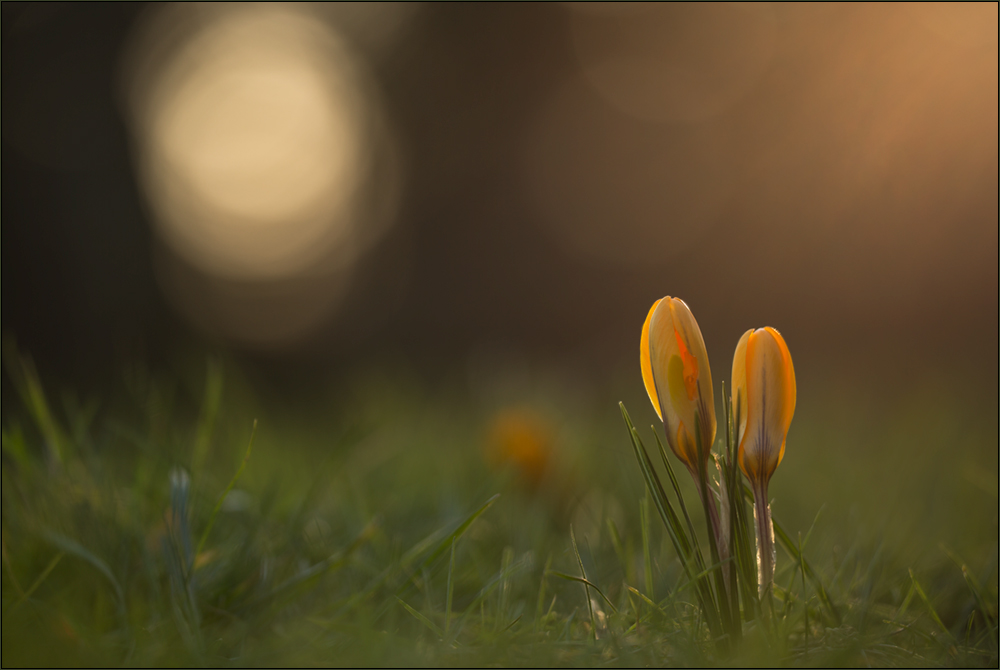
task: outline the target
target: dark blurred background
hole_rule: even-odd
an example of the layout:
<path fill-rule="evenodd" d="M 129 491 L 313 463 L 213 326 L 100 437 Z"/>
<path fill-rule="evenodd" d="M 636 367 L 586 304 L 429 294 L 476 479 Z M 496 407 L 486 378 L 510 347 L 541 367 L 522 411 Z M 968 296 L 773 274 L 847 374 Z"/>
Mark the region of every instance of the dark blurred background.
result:
<path fill-rule="evenodd" d="M 814 369 L 901 385 L 939 374 L 997 393 L 998 339 L 998 5 L 641 5 L 459 4 L 211 7 L 3 2 L 2 10 L 2 326 L 47 374 L 85 388 L 100 387 L 127 360 L 170 361 L 177 351 L 227 351 L 280 387 L 305 388 L 346 368 L 392 357 L 432 375 L 494 350 L 554 363 L 596 379 L 635 372 L 640 327 L 652 301 L 669 293 L 687 301 L 700 323 L 719 378 L 727 378 L 732 348 L 745 328 L 772 325 L 783 332 L 800 371 Z"/>

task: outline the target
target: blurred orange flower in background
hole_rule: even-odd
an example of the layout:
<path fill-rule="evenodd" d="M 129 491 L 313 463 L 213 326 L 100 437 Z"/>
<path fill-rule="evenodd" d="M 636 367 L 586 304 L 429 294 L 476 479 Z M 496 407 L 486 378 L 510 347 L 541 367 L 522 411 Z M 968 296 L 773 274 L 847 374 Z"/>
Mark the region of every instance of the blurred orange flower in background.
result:
<path fill-rule="evenodd" d="M 522 484 L 530 490 L 534 491 L 545 477 L 550 469 L 553 459 L 554 431 L 550 423 L 532 409 L 522 408 L 506 408 L 496 414 L 489 429 L 484 454 L 488 464 L 496 470 L 513 469 Z"/>

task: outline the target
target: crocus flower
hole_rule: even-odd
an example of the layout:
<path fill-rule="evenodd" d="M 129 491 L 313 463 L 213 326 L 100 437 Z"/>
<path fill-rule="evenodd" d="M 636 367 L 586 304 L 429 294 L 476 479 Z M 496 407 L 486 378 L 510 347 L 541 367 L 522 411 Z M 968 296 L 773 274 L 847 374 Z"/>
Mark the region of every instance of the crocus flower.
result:
<path fill-rule="evenodd" d="M 710 489 L 707 465 L 717 428 L 714 405 L 712 380 L 706 348 L 700 329 L 689 308 L 682 300 L 666 296 L 653 304 L 644 323 L 640 343 L 640 363 L 645 387 L 655 410 L 663 422 L 667 441 L 674 454 L 686 465 L 694 480 L 705 510 L 712 546 L 713 560 L 724 561 L 729 557 L 728 528 L 721 527 L 715 497 Z M 725 589 L 729 591 L 729 574 L 723 573 Z"/>
<path fill-rule="evenodd" d="M 786 438 L 796 404 L 796 383 L 791 357 L 783 338 L 774 328 L 749 329 L 739 340 L 734 357 L 732 375 L 732 405 L 735 419 L 738 423 L 738 463 L 750 482 L 753 492 L 756 530 L 759 587 L 761 596 L 769 593 L 773 580 L 775 557 L 773 530 L 767 492 L 769 480 L 783 457 Z"/>
<path fill-rule="evenodd" d="M 711 375 L 707 353 L 701 331 L 688 306 L 680 299 L 667 296 L 655 302 L 649 312 L 643 327 L 640 345 L 640 363 L 645 387 L 655 410 L 663 422 L 668 443 L 673 452 L 688 467 L 697 482 L 699 469 L 704 467 L 716 434 L 716 422 Z M 702 443 L 699 463 L 699 438 Z"/>
<path fill-rule="evenodd" d="M 745 332 L 737 345 L 732 368 L 732 394 L 733 410 L 738 419 L 738 459 L 740 467 L 751 482 L 766 485 L 783 457 L 786 438 L 796 404 L 796 383 L 792 360 L 784 340 L 777 330 L 767 327 Z"/>

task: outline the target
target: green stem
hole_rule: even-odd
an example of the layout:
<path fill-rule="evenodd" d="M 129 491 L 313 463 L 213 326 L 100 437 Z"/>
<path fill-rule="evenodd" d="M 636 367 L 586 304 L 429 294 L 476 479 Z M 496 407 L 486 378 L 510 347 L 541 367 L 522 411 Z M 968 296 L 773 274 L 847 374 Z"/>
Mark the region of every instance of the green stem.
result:
<path fill-rule="evenodd" d="M 730 556 L 728 543 L 725 539 L 715 498 L 709 486 L 702 486 L 702 481 L 698 478 L 694 478 L 699 495 L 707 512 L 707 516 L 710 523 L 709 532 L 713 535 L 715 542 L 713 561 L 725 563 Z M 727 598 L 730 590 L 728 569 L 723 571 Z"/>
<path fill-rule="evenodd" d="M 717 507 L 708 485 L 707 464 L 706 450 L 701 446 L 701 437 L 696 425 L 696 438 L 698 446 L 699 465 L 697 472 L 691 471 L 695 477 L 696 487 L 700 495 L 705 510 L 710 549 L 713 563 L 718 565 L 720 561 L 719 523 Z M 718 613 L 727 633 L 731 633 L 733 625 L 729 603 L 728 586 L 724 571 L 720 566 L 713 571 L 715 576 Z M 731 647 L 732 637 L 724 644 Z"/>
<path fill-rule="evenodd" d="M 752 483 L 755 504 L 754 509 L 756 526 L 759 594 L 762 601 L 770 605 L 773 589 L 775 554 L 774 537 L 770 509 L 767 497 L 767 482 L 760 480 Z"/>

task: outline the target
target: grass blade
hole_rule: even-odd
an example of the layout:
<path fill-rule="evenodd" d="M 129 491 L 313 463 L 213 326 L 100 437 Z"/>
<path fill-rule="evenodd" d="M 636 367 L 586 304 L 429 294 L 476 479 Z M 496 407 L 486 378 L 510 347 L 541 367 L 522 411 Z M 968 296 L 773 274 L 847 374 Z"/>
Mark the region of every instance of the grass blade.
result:
<path fill-rule="evenodd" d="M 980 587 L 966 565 L 961 566 L 964 579 L 972 594 L 979 610 L 982 615 L 987 629 L 996 632 L 996 624 L 990 612 Z M 995 634 L 991 637 L 994 644 L 997 642 Z"/>
<path fill-rule="evenodd" d="M 199 541 L 195 552 L 195 556 L 200 555 L 202 551 L 219 512 L 225 499 L 237 482 L 245 469 L 249 460 L 257 427 L 257 420 L 254 419 L 252 430 L 247 449 L 243 459 L 237 471 L 220 497 L 212 511 L 205 529 Z"/>
<path fill-rule="evenodd" d="M 445 630 L 444 628 L 445 637 L 447 637 L 450 629 L 452 607 L 453 595 L 453 577 L 455 561 L 455 542 L 453 541 L 451 545 L 451 549 L 448 573 L 447 578 L 446 604 L 445 619 Z"/>
<path fill-rule="evenodd" d="M 623 418 L 629 431 L 634 451 L 653 501 L 662 519 L 684 569 L 690 578 L 701 572 L 702 564 L 700 552 L 692 551 L 692 546 L 676 513 L 670 504 L 659 478 L 654 469 L 648 454 L 623 404 L 619 403 Z M 710 585 L 703 580 L 698 580 L 695 591 L 713 636 L 718 637 L 721 632 L 718 615 Z"/>
<path fill-rule="evenodd" d="M 546 594 L 547 576 L 551 567 L 552 557 L 550 553 L 547 558 L 542 574 L 536 606 L 536 632 L 540 630 L 542 619 L 542 609 L 544 605 L 544 599 Z"/>
<path fill-rule="evenodd" d="M 649 606 L 662 615 L 666 617 L 666 614 L 662 608 L 656 603 L 633 587 L 626 584 L 626 586 L 629 592 L 634 594 L 644 601 Z"/>
<path fill-rule="evenodd" d="M 718 614 L 727 632 L 731 632 L 734 627 L 728 600 L 725 579 L 721 566 L 722 555 L 717 541 L 718 523 L 718 516 L 709 486 L 707 467 L 708 455 L 711 445 L 704 445 L 701 430 L 701 424 L 696 415 L 695 426 L 695 439 L 698 451 L 698 471 L 699 491 L 704 511 L 711 558 L 716 567 L 713 571 L 713 575 L 715 583 L 715 598 L 712 603 L 717 606 Z M 697 549 L 697 538 L 692 534 L 693 541 Z"/>
<path fill-rule="evenodd" d="M 88 563 L 104 576 L 113 588 L 120 607 L 123 611 L 125 603 L 123 590 L 107 563 L 78 543 L 60 534 L 50 531 L 43 531 L 42 536 L 45 540 L 62 551 L 81 559 Z"/>
<path fill-rule="evenodd" d="M 457 541 L 467 531 L 471 524 L 490 508 L 501 494 L 495 494 L 481 506 L 466 518 L 450 533 L 446 534 L 445 527 L 434 532 L 409 550 L 400 560 L 401 567 L 406 567 L 431 547 L 435 547 L 421 565 L 421 569 L 427 567 L 443 554 L 453 542 Z"/>
<path fill-rule="evenodd" d="M 438 627 L 425 616 L 416 610 L 396 595 L 396 600 L 415 618 L 423 624 L 439 638 L 443 638 L 444 635 L 439 627 Z"/>
<path fill-rule="evenodd" d="M 690 572 L 691 545 L 668 499 L 658 476 L 653 468 L 652 463 L 622 403 L 619 404 L 629 432 L 635 454 L 646 483 L 650 495 L 666 527 L 680 559 L 685 570 Z"/>
<path fill-rule="evenodd" d="M 506 568 L 502 567 L 500 571 L 491 578 L 480 590 L 464 612 L 466 618 L 471 615 L 475 608 L 480 606 L 486 597 L 505 581 L 510 579 L 513 575 L 522 570 L 530 567 L 534 564 L 529 554 L 510 564 Z"/>
<path fill-rule="evenodd" d="M 734 559 L 731 557 L 707 567 L 700 572 L 692 576 L 689 581 L 682 584 L 678 589 L 683 589 L 690 585 L 706 578 L 720 568 L 731 563 Z"/>
<path fill-rule="evenodd" d="M 650 493 L 647 488 L 646 494 L 640 501 L 640 521 L 642 537 L 644 578 L 646 593 L 650 598 L 655 598 L 650 547 L 649 504 Z"/>
<path fill-rule="evenodd" d="M 838 626 L 842 624 L 842 618 L 837 608 L 832 601 L 822 581 L 803 554 L 799 552 L 796 544 L 792 542 L 787 533 L 778 521 L 772 517 L 772 521 L 775 534 L 782 546 L 796 563 L 800 563 L 806 575 L 815 588 L 820 599 Z"/>
<path fill-rule="evenodd" d="M 950 640 L 955 641 L 951 632 L 943 623 L 929 599 L 916 578 L 912 568 L 909 571 L 915 593 L 919 596 L 926 606 L 933 620 Z"/>
<path fill-rule="evenodd" d="M 962 572 L 964 580 L 972 595 L 977 607 L 981 614 L 986 625 L 987 630 L 994 633 L 990 637 L 990 642 L 995 647 L 997 643 L 996 628 L 996 622 L 987 603 L 987 599 L 983 594 L 980 586 L 964 561 L 942 544 L 941 548 L 951 559 Z"/>
<path fill-rule="evenodd" d="M 578 581 L 583 582 L 588 611 L 592 628 L 592 633 L 595 640 L 598 638 L 597 633 L 596 620 L 589 590 L 590 583 L 587 579 L 585 569 L 578 548 L 572 525 L 570 525 L 570 536 L 573 550 L 581 573 L 581 577 Z"/>
<path fill-rule="evenodd" d="M 481 506 L 467 517 L 449 534 L 446 526 L 438 529 L 413 546 L 399 561 L 394 567 L 387 568 L 364 589 L 351 599 L 351 603 L 358 602 L 388 581 L 401 570 L 407 574 L 395 590 L 397 596 L 405 595 L 413 585 L 413 576 L 425 570 L 468 530 L 472 523 L 488 510 L 501 495 L 495 494 Z M 410 568 L 411 564 L 430 550 L 430 554 L 415 568 Z M 383 607 L 379 616 L 386 611 L 387 606 Z"/>
<path fill-rule="evenodd" d="M 656 441 L 659 453 L 669 478 L 680 508 L 683 515 L 691 538 L 697 537 L 695 531 L 680 490 L 678 481 L 668 458 L 664 447 L 655 428 L 651 426 L 652 432 Z M 703 564 L 703 559 L 701 556 L 700 547 L 694 546 L 698 555 L 699 564 Z M 697 546 L 697 539 L 692 540 Z"/>
<path fill-rule="evenodd" d="M 737 585 L 731 592 L 734 631 L 742 636 L 742 627 L 739 623 L 739 600 L 743 601 L 743 621 L 751 622 L 759 608 L 753 559 L 749 538 L 751 530 L 747 517 L 744 500 L 740 492 L 742 488 L 742 477 L 738 463 L 738 448 L 734 434 L 736 419 L 730 397 L 723 381 L 722 388 L 723 409 L 726 421 L 725 429 L 726 451 L 721 463 L 723 479 L 726 483 L 724 504 L 728 509 L 729 547 L 730 555 L 736 558 L 730 569 L 731 578 Z"/>
<path fill-rule="evenodd" d="M 18 601 L 5 614 L 9 614 L 14 611 L 30 597 L 45 580 L 65 555 L 65 552 L 59 552 L 49 563 L 47 566 L 31 585 L 27 591 L 22 593 Z"/>
<path fill-rule="evenodd" d="M 3 360 L 9 377 L 42 436 L 52 462 L 62 464 L 70 445 L 65 433 L 56 421 L 46 396 L 33 361 L 30 356 L 21 354 L 14 339 L 5 337 L 3 341 Z"/>
<path fill-rule="evenodd" d="M 212 433 L 220 404 L 223 383 L 222 366 L 216 359 L 208 358 L 204 396 L 196 430 L 191 463 L 191 470 L 195 478 L 200 477 L 209 448 Z"/>
<path fill-rule="evenodd" d="M 601 589 L 588 579 L 584 577 L 579 577 L 556 571 L 550 571 L 546 574 L 550 574 L 570 581 L 575 581 L 581 583 L 590 588 L 593 588 L 604 600 L 611 608 L 614 613 L 617 613 L 617 608 L 609 598 L 605 595 Z"/>
<path fill-rule="evenodd" d="M 247 605 L 246 609 L 261 607 L 263 603 L 267 602 L 275 598 L 289 593 L 293 590 L 317 579 L 324 574 L 337 570 L 344 566 L 354 554 L 359 549 L 375 535 L 379 525 L 377 518 L 369 522 L 361 532 L 348 546 L 332 555 L 284 581 L 269 592 L 253 600 Z"/>

